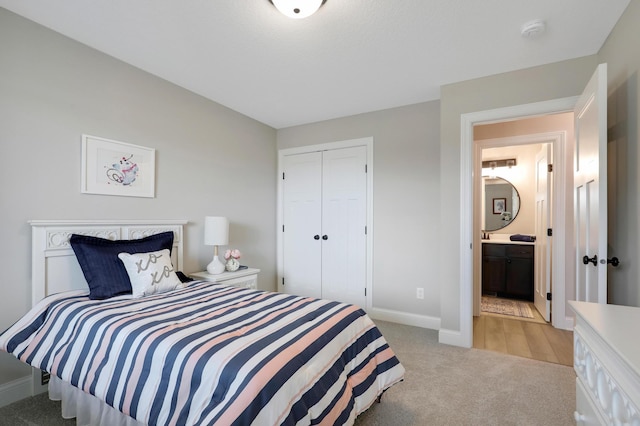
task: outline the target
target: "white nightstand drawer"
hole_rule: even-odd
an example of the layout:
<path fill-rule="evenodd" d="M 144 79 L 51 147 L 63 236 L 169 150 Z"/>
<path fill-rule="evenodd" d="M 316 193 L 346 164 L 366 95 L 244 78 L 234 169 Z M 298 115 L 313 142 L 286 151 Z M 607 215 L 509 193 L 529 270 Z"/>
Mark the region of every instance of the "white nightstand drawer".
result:
<path fill-rule="evenodd" d="M 219 281 L 220 284 L 246 288 L 253 289 L 257 289 L 257 275 L 249 275 L 251 276 L 240 277 L 222 281 Z"/>
<path fill-rule="evenodd" d="M 203 280 L 233 286 L 253 289 L 257 289 L 257 282 L 259 269 L 252 268 L 248 268 L 232 272 L 225 272 L 213 275 L 205 271 L 197 272 L 189 274 L 193 279 Z"/>

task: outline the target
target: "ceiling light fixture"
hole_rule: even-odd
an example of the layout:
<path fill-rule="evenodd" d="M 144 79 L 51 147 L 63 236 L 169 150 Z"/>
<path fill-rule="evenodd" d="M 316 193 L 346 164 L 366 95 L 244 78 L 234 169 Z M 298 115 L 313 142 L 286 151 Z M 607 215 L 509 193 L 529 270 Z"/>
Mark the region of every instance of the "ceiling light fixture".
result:
<path fill-rule="evenodd" d="M 315 13 L 327 0 L 269 0 L 281 13 L 290 18 L 297 19 L 305 18 Z"/>

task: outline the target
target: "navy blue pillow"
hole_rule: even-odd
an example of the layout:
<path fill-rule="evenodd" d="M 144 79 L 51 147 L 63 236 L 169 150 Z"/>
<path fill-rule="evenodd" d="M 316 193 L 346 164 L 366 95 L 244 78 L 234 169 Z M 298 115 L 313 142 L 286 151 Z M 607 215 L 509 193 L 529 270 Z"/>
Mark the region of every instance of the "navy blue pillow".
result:
<path fill-rule="evenodd" d="M 119 253 L 125 252 L 130 254 L 151 252 L 165 249 L 172 250 L 174 234 L 171 230 L 140 239 L 130 240 L 110 240 L 96 237 L 72 234 L 69 241 L 74 251 L 90 289 L 89 299 L 104 299 L 119 295 L 132 293 L 131 283 L 125 268 L 118 256 Z"/>

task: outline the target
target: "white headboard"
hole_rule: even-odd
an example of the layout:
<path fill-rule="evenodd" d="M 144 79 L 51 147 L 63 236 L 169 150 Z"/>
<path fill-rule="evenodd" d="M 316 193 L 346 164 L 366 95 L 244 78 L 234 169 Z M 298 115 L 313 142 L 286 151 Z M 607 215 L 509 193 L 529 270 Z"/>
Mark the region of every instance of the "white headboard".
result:
<path fill-rule="evenodd" d="M 69 243 L 69 239 L 72 234 L 89 235 L 114 240 L 137 239 L 163 232 L 174 231 L 174 240 L 172 254 L 172 261 L 176 270 L 182 270 L 183 260 L 183 226 L 188 222 L 184 220 L 57 220 L 33 220 L 29 222 L 32 227 L 32 305 L 48 295 L 62 291 L 81 289 L 89 289 L 73 250 Z"/>

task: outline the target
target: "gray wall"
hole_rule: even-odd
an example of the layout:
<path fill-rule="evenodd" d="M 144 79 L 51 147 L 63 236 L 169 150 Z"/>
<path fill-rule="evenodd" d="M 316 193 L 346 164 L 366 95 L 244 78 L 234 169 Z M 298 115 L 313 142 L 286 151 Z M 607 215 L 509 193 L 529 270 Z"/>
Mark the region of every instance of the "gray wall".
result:
<path fill-rule="evenodd" d="M 440 226 L 438 201 L 440 196 L 439 167 L 439 102 L 435 101 L 278 130 L 278 149 L 282 149 L 372 136 L 374 140 L 374 250 L 373 307 L 395 311 L 440 318 L 440 285 L 432 272 L 437 268 L 439 247 L 438 230 Z M 425 300 L 416 300 L 416 287 L 423 287 L 425 291 Z"/>
<path fill-rule="evenodd" d="M 458 255 L 460 246 L 460 229 L 461 217 L 459 213 L 460 205 L 461 118 L 462 114 L 567 97 L 580 94 L 598 64 L 597 56 L 585 57 L 546 65 L 443 86 L 441 90 L 441 111 L 440 180 L 442 184 L 440 194 L 441 217 L 440 236 L 441 243 L 438 276 L 441 283 L 441 328 L 448 330 L 460 330 L 460 268 Z"/>
<path fill-rule="evenodd" d="M 640 153 L 638 149 L 640 114 L 638 103 L 640 96 L 640 89 L 638 85 L 638 74 L 640 67 L 640 43 L 638 43 L 638 24 L 640 20 L 640 1 L 632 0 L 627 9 L 606 41 L 598 55 L 599 61 L 608 63 L 608 131 L 609 139 L 608 152 L 609 160 L 608 164 L 609 248 L 609 257 L 616 256 L 620 258 L 622 264 L 617 268 L 609 268 L 609 303 L 640 307 L 640 237 L 639 182 Z"/>
<path fill-rule="evenodd" d="M 31 230 L 26 221 L 33 219 L 188 219 L 185 235 L 185 272 L 201 271 L 212 258 L 212 248 L 203 245 L 203 223 L 205 215 L 223 215 L 231 218 L 230 244 L 244 252 L 243 263 L 260 268 L 259 286 L 263 289 L 275 290 L 275 222 L 277 157 L 276 130 L 82 45 L 0 8 L 0 156 L 5 164 L 0 169 L 2 218 L 0 226 L 4 240 L 0 248 L 0 264 L 3 274 L 0 283 L 0 330 L 4 330 L 30 307 Z M 80 194 L 81 138 L 82 133 L 123 141 L 156 149 L 156 197 L 151 199 Z M 29 374 L 29 370 L 3 352 L 0 356 L 0 385 Z"/>

